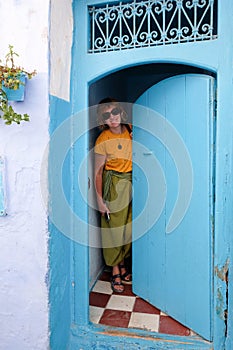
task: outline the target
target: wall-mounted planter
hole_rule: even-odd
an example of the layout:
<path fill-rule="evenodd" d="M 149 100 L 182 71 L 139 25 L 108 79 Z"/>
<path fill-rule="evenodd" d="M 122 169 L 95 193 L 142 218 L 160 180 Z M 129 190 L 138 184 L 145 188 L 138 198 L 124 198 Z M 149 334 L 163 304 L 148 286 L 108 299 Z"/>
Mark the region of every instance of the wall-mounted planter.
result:
<path fill-rule="evenodd" d="M 5 93 L 6 93 L 8 101 L 24 101 L 25 89 L 25 83 L 26 79 L 25 74 L 21 74 L 19 78 L 20 80 L 23 84 L 20 84 L 18 89 L 14 90 L 15 89 L 6 88 L 3 84 L 2 89 Z"/>

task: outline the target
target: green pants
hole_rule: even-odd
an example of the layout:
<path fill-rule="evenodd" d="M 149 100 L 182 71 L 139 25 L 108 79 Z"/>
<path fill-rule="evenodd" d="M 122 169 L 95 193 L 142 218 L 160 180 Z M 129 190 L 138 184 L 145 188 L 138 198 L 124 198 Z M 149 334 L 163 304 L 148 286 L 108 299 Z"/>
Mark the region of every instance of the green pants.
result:
<path fill-rule="evenodd" d="M 132 236 L 132 203 L 131 199 L 132 193 L 132 177 L 131 173 L 118 173 L 111 171 L 104 171 L 103 178 L 103 197 L 110 211 L 110 220 L 108 223 L 105 218 L 101 216 L 101 229 L 103 253 L 106 265 L 111 266 L 115 266 L 130 255 Z"/>

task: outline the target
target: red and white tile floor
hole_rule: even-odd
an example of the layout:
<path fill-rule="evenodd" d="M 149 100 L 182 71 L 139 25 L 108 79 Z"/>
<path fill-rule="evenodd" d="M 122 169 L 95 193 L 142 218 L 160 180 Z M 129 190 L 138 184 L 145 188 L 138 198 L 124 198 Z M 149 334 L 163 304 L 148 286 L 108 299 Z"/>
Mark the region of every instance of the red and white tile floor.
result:
<path fill-rule="evenodd" d="M 125 285 L 125 289 L 123 293 L 114 293 L 111 288 L 110 281 L 110 271 L 104 271 L 92 290 L 90 294 L 90 321 L 94 323 L 116 327 L 140 329 L 167 334 L 183 336 L 192 336 L 196 335 L 190 330 L 148 303 L 136 295 L 132 291 L 132 286 L 128 285 Z"/>

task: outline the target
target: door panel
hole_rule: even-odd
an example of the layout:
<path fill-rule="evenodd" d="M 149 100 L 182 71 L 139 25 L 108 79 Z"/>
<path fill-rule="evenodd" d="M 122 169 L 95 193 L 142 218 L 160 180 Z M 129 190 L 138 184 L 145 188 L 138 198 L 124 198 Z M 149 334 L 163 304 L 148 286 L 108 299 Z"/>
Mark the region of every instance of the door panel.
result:
<path fill-rule="evenodd" d="M 134 174 L 133 179 L 134 193 L 133 210 L 134 214 L 133 227 L 133 260 L 134 292 L 169 315 L 207 339 L 211 341 L 212 269 L 212 226 L 211 221 L 213 213 L 213 153 L 213 129 L 212 125 L 213 115 L 213 92 L 214 80 L 207 76 L 189 74 L 167 79 L 155 85 L 148 90 L 136 101 L 134 109 Z M 142 214 L 142 191 L 147 208 Z M 143 218 L 138 224 L 140 213 Z M 187 167 L 187 177 L 184 176 Z M 160 211 L 161 202 L 163 206 Z"/>

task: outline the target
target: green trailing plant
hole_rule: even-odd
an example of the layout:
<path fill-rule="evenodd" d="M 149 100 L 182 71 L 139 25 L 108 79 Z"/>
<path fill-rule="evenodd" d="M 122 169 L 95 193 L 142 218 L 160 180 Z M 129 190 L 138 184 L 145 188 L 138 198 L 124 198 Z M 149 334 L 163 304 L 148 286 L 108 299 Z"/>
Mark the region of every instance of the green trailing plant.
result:
<path fill-rule="evenodd" d="M 30 119 L 29 115 L 27 114 L 20 114 L 14 111 L 13 107 L 9 104 L 6 93 L 1 89 L 0 90 L 0 110 L 2 113 L 0 116 L 5 122 L 6 125 L 10 125 L 14 122 L 18 124 L 20 124 L 21 121 L 29 121 Z"/>
<path fill-rule="evenodd" d="M 9 44 L 9 51 L 5 57 L 5 63 L 0 65 L 0 79 L 1 83 L 0 90 L 0 117 L 4 120 L 7 125 L 14 123 L 20 124 L 21 121 L 29 121 L 30 119 L 29 114 L 22 114 L 15 112 L 12 105 L 10 105 L 8 100 L 7 95 L 3 89 L 3 87 L 13 90 L 19 89 L 20 85 L 26 84 L 20 79 L 23 74 L 27 79 L 31 79 L 32 77 L 36 75 L 36 71 L 31 72 L 27 72 L 24 68 L 15 65 L 15 58 L 19 56 L 14 50 L 13 46 Z M 0 63 L 2 63 L 1 59 Z"/>

